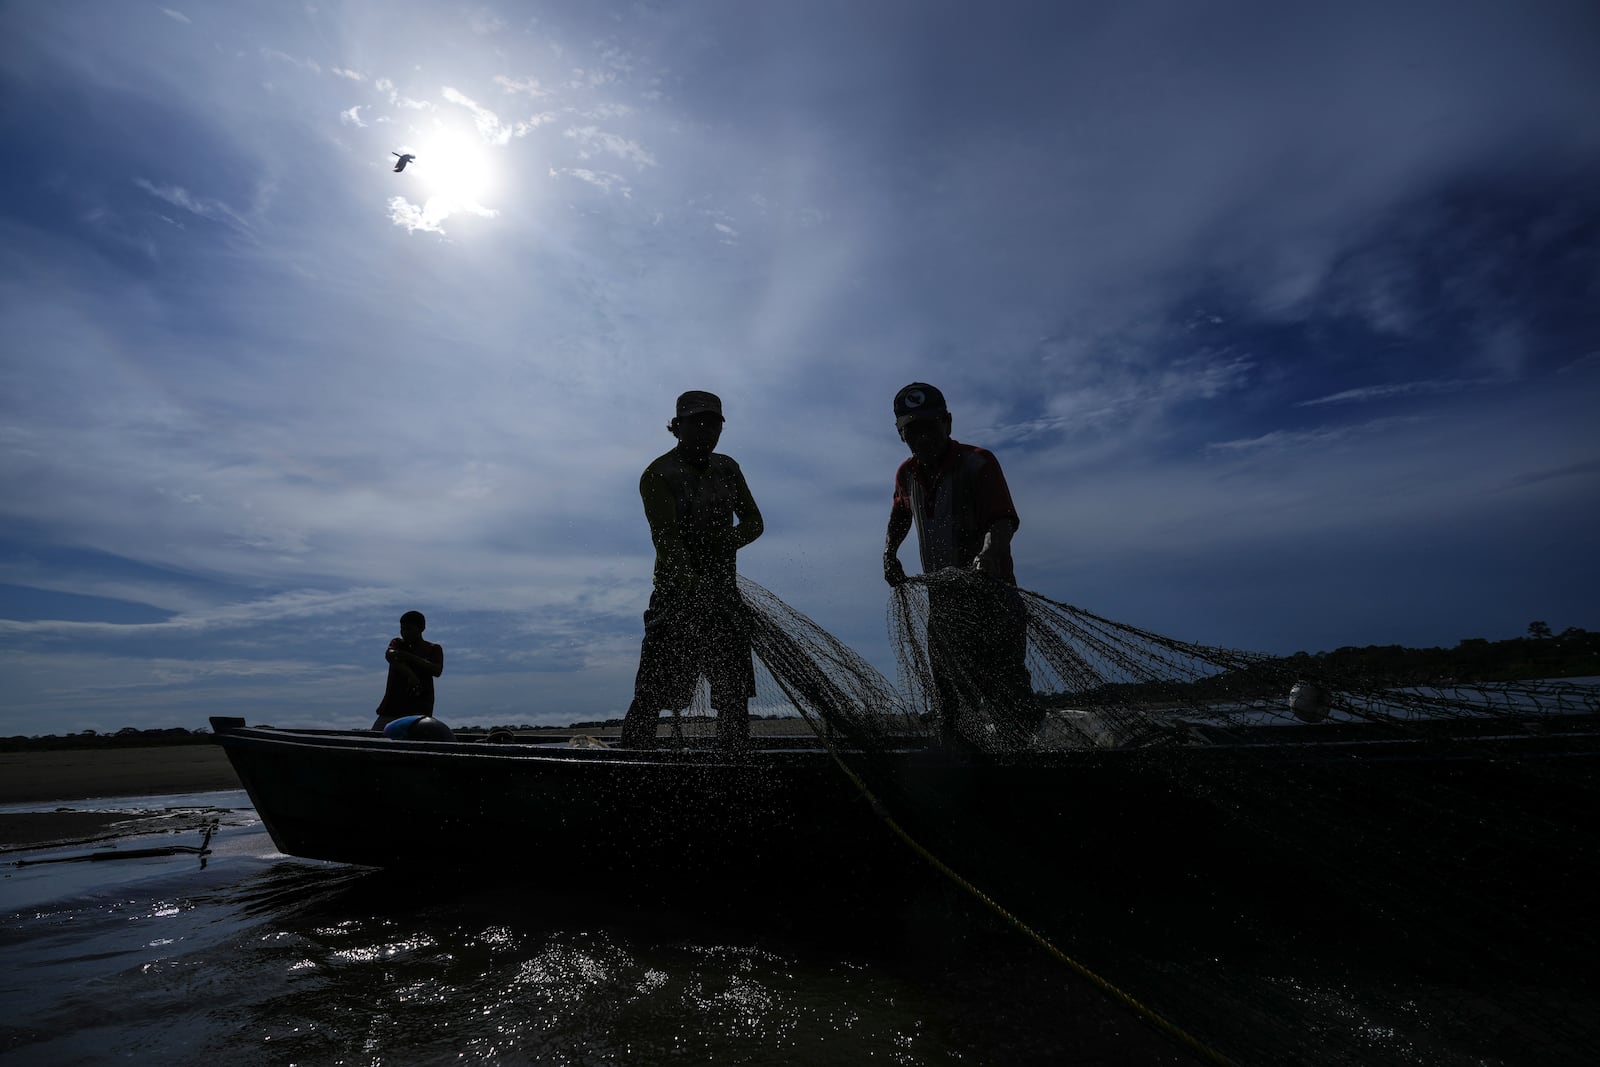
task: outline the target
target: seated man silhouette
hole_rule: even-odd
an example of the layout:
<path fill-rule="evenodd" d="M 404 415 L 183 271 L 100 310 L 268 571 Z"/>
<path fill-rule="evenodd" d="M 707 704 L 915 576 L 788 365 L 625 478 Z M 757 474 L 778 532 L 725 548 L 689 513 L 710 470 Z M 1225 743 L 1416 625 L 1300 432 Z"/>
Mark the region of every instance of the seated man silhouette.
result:
<path fill-rule="evenodd" d="M 382 731 L 388 723 L 403 717 L 432 715 L 435 701 L 434 679 L 442 674 L 444 659 L 443 646 L 424 640 L 422 635 L 427 623 L 420 611 L 408 611 L 400 617 L 400 636 L 390 641 L 384 656 L 389 665 L 385 691 L 377 710 L 373 730 Z"/>

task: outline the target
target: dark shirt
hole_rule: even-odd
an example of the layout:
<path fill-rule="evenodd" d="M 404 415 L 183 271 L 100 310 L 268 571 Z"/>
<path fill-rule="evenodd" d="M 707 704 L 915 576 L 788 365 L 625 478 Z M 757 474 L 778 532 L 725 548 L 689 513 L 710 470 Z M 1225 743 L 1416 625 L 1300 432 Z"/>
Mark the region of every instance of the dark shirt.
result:
<path fill-rule="evenodd" d="M 702 467 L 690 462 L 676 448 L 651 462 L 640 477 L 640 492 L 657 555 L 653 574 L 657 590 L 674 593 L 687 579 L 731 588 L 735 580 L 737 547 L 761 531 L 761 517 L 738 464 L 725 454 L 713 453 Z M 735 518 L 742 528 L 748 527 L 750 533 L 742 538 L 735 535 Z"/>
<path fill-rule="evenodd" d="M 431 715 L 435 701 L 434 678 L 442 673 L 444 659 L 443 646 L 422 640 L 408 646 L 398 637 L 391 640 L 387 649 L 402 649 L 427 660 L 434 666 L 431 671 L 425 666 L 408 661 L 390 662 L 385 692 L 376 713 L 380 723 L 410 715 Z"/>

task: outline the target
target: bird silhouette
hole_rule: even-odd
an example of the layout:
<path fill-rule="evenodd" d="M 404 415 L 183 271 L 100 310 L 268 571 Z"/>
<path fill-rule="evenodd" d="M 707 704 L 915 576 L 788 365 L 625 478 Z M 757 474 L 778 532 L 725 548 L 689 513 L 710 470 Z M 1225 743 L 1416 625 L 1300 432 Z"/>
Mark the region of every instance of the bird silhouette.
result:
<path fill-rule="evenodd" d="M 398 160 L 393 169 L 394 172 L 398 173 L 404 170 L 407 164 L 415 159 L 415 154 L 401 154 L 397 152 L 391 152 L 391 154 L 397 156 Z"/>

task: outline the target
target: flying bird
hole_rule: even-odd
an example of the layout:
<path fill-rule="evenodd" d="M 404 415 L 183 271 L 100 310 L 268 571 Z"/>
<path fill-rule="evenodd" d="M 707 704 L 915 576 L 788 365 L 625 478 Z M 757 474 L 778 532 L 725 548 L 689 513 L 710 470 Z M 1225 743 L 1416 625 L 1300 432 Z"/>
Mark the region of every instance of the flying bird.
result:
<path fill-rule="evenodd" d="M 394 172 L 398 173 L 404 170 L 407 164 L 415 159 L 415 154 L 401 154 L 397 152 L 391 152 L 391 154 L 397 156 L 398 160 L 393 169 Z"/>

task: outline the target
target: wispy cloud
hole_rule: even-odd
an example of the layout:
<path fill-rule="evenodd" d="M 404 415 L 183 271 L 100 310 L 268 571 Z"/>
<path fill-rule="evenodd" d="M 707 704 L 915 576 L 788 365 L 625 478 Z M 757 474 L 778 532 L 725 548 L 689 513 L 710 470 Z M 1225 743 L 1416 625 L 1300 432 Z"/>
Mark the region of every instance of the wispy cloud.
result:
<path fill-rule="evenodd" d="M 608 193 L 617 191 L 625 198 L 631 197 L 632 193 L 631 187 L 623 176 L 611 173 L 584 168 L 549 168 L 549 177 L 570 177 L 597 187 Z"/>
<path fill-rule="evenodd" d="M 208 633 L 248 631 L 285 622 L 304 623 L 311 619 L 341 616 L 353 611 L 366 611 L 392 603 L 393 593 L 386 590 L 359 588 L 337 593 L 309 590 L 290 591 L 251 601 L 209 606 L 202 609 L 184 611 L 162 621 L 133 623 L 84 622 L 55 620 L 19 621 L 0 618 L 0 632 L 16 638 L 43 636 L 93 636 L 104 639 L 135 640 L 152 636 L 180 634 L 194 636 Z"/>
<path fill-rule="evenodd" d="M 484 36 L 494 35 L 503 29 L 507 23 L 493 9 L 486 6 L 475 9 L 468 15 L 468 25 L 473 33 Z"/>
<path fill-rule="evenodd" d="M 577 128 L 570 128 L 564 132 L 564 136 L 578 143 L 579 158 L 588 159 L 600 152 L 611 154 L 641 167 L 653 167 L 657 165 L 654 155 L 634 141 L 603 131 L 593 126 Z"/>
<path fill-rule="evenodd" d="M 1359 424 L 1336 426 L 1324 426 L 1306 430 L 1279 430 L 1253 437 L 1207 444 L 1207 450 L 1216 453 L 1255 453 L 1321 450 L 1362 438 L 1378 436 L 1396 429 L 1428 421 L 1427 416 L 1399 416 L 1372 420 Z"/>
<path fill-rule="evenodd" d="M 1506 484 L 1506 488 L 1519 488 L 1544 482 L 1573 478 L 1600 478 L 1600 459 L 1596 459 L 1549 469 L 1532 471 L 1516 476 Z M 1595 487 L 1600 489 L 1600 483 Z"/>
<path fill-rule="evenodd" d="M 178 22 L 185 24 L 191 24 L 192 20 L 186 15 L 179 11 L 173 9 L 162 7 L 161 13 Z"/>
<path fill-rule="evenodd" d="M 541 86 L 538 79 L 530 77 L 520 79 L 505 75 L 496 75 L 493 80 L 501 87 L 503 92 L 507 94 L 521 94 L 536 98 L 549 95 Z"/>
<path fill-rule="evenodd" d="M 263 57 L 277 61 L 287 63 L 313 72 L 320 73 L 322 69 L 321 65 L 314 59 L 296 57 L 277 49 L 262 47 L 259 52 Z"/>
<path fill-rule="evenodd" d="M 337 76 L 357 82 L 365 82 L 366 76 L 356 71 L 344 68 L 336 67 L 331 67 L 330 72 Z"/>
<path fill-rule="evenodd" d="M 519 120 L 508 124 L 502 122 L 495 112 L 480 105 L 474 100 L 453 87 L 446 86 L 440 91 L 445 100 L 465 108 L 472 114 L 476 128 L 480 136 L 486 143 L 504 146 L 514 137 L 522 137 L 545 122 L 547 117 L 537 115 L 525 120 Z"/>
<path fill-rule="evenodd" d="M 362 121 L 360 117 L 360 112 L 362 105 L 356 105 L 340 113 L 340 120 L 342 124 L 348 125 L 360 128 L 365 128 L 367 124 Z"/>
<path fill-rule="evenodd" d="M 399 195 L 388 200 L 389 218 L 393 224 L 404 228 L 409 232 L 421 231 L 444 234 L 443 222 L 454 214 L 464 212 L 481 217 L 492 218 L 498 216 L 498 211 L 469 200 L 440 196 L 429 197 L 421 206 L 414 204 Z"/>
<path fill-rule="evenodd" d="M 402 95 L 391 80 L 387 78 L 379 78 L 374 83 L 375 89 L 384 94 L 392 105 L 409 110 L 429 110 L 435 107 L 430 101 L 416 99 Z"/>
<path fill-rule="evenodd" d="M 243 230 L 250 229 L 248 221 L 221 201 L 197 197 L 180 185 L 158 185 L 144 178 L 134 178 L 134 184 L 156 198 L 198 216 Z"/>
<path fill-rule="evenodd" d="M 1384 384 L 1352 388 L 1309 400 L 1299 402 L 1296 406 L 1305 407 L 1340 404 L 1355 404 L 1392 399 L 1400 397 L 1442 395 L 1494 384 L 1496 379 L 1476 378 L 1472 379 L 1437 379 Z"/>

